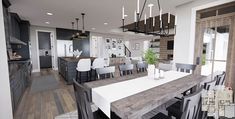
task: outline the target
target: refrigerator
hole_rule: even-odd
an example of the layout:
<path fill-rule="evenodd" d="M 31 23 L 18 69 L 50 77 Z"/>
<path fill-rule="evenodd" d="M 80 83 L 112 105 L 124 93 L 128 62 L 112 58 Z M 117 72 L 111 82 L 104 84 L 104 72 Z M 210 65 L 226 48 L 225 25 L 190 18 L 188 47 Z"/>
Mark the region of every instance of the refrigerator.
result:
<path fill-rule="evenodd" d="M 57 53 L 58 57 L 72 57 L 73 55 L 73 41 L 65 40 L 57 40 Z"/>

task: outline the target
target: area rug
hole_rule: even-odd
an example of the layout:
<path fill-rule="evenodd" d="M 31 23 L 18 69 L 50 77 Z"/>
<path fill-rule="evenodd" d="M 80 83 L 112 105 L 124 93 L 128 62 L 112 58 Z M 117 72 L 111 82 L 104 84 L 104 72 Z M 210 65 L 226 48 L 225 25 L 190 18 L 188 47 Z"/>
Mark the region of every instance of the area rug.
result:
<path fill-rule="evenodd" d="M 41 76 L 33 79 L 31 87 L 31 89 L 30 93 L 33 94 L 31 93 L 36 93 L 46 91 L 55 89 L 59 88 L 59 82 L 55 79 L 54 75 L 47 75 L 45 76 Z"/>

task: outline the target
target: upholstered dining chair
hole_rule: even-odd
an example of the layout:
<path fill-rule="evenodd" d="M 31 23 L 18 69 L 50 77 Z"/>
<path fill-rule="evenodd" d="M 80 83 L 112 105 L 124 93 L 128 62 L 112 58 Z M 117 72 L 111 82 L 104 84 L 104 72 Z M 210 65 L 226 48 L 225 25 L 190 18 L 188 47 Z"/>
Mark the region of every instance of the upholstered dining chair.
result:
<path fill-rule="evenodd" d="M 78 114 L 78 119 L 108 119 L 108 117 L 107 117 L 103 114 L 99 113 L 99 111 L 92 112 L 91 105 L 88 99 L 88 94 L 86 89 L 85 91 L 85 88 L 74 79 L 73 80 L 73 84 L 76 101 Z"/>
<path fill-rule="evenodd" d="M 196 67 L 196 65 L 192 64 L 188 64 L 176 63 L 176 65 L 177 71 L 189 73 L 193 73 Z"/>
<path fill-rule="evenodd" d="M 110 67 L 98 68 L 97 67 L 96 71 L 98 79 L 102 79 L 101 78 L 103 75 L 105 79 L 107 76 L 105 75 L 109 75 L 110 78 L 114 78 L 115 68 L 115 66 L 108 66 Z"/>
<path fill-rule="evenodd" d="M 77 64 L 76 71 L 77 69 L 76 79 L 80 81 L 78 82 L 81 83 L 83 82 L 81 76 L 82 78 L 81 73 L 83 72 L 87 72 L 87 81 L 91 80 L 88 78 L 90 77 L 91 79 L 90 73 L 89 73 L 91 69 L 91 60 L 89 59 L 80 59 Z"/>
<path fill-rule="evenodd" d="M 199 119 L 200 106 L 201 100 L 201 95 L 203 88 L 200 88 L 200 89 L 192 94 L 188 95 L 189 96 L 184 96 L 182 100 L 180 100 L 168 107 L 167 106 L 168 116 L 173 116 L 177 119 Z"/>
<path fill-rule="evenodd" d="M 123 65 L 119 65 L 120 75 L 121 76 L 128 75 L 129 74 L 133 74 L 134 65 L 132 64 L 125 64 Z"/>
<path fill-rule="evenodd" d="M 137 70 L 137 73 L 143 72 L 147 71 L 147 63 L 142 61 L 138 61 L 140 62 L 137 62 L 136 66 Z"/>

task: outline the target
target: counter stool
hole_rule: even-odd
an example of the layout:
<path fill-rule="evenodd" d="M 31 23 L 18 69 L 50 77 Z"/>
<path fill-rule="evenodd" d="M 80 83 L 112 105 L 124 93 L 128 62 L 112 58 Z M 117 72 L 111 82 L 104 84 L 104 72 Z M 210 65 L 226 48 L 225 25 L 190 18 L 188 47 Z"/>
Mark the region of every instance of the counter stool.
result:
<path fill-rule="evenodd" d="M 91 69 L 94 71 L 95 71 L 95 79 L 94 77 L 95 81 L 97 76 L 96 69 L 99 68 L 104 68 L 105 66 L 105 62 L 104 58 L 97 58 L 93 61 Z M 92 75 L 92 72 L 91 73 Z"/>
<path fill-rule="evenodd" d="M 83 72 L 87 72 L 87 81 L 90 81 L 91 76 L 88 76 L 91 74 L 89 73 L 91 70 L 91 60 L 89 59 L 80 59 L 77 64 L 77 66 L 76 70 L 77 70 L 76 78 L 77 82 L 79 78 L 79 83 L 82 83 L 81 73 Z M 79 73 L 79 77 L 78 75 Z"/>

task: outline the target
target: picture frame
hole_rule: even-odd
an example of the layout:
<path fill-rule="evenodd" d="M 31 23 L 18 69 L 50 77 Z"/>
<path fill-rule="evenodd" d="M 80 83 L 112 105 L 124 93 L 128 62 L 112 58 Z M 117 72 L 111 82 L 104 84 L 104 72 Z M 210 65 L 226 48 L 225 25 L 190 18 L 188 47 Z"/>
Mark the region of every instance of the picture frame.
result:
<path fill-rule="evenodd" d="M 140 43 L 135 43 L 135 50 L 140 50 Z"/>
<path fill-rule="evenodd" d="M 117 39 L 112 39 L 112 50 L 116 50 L 117 48 Z"/>

